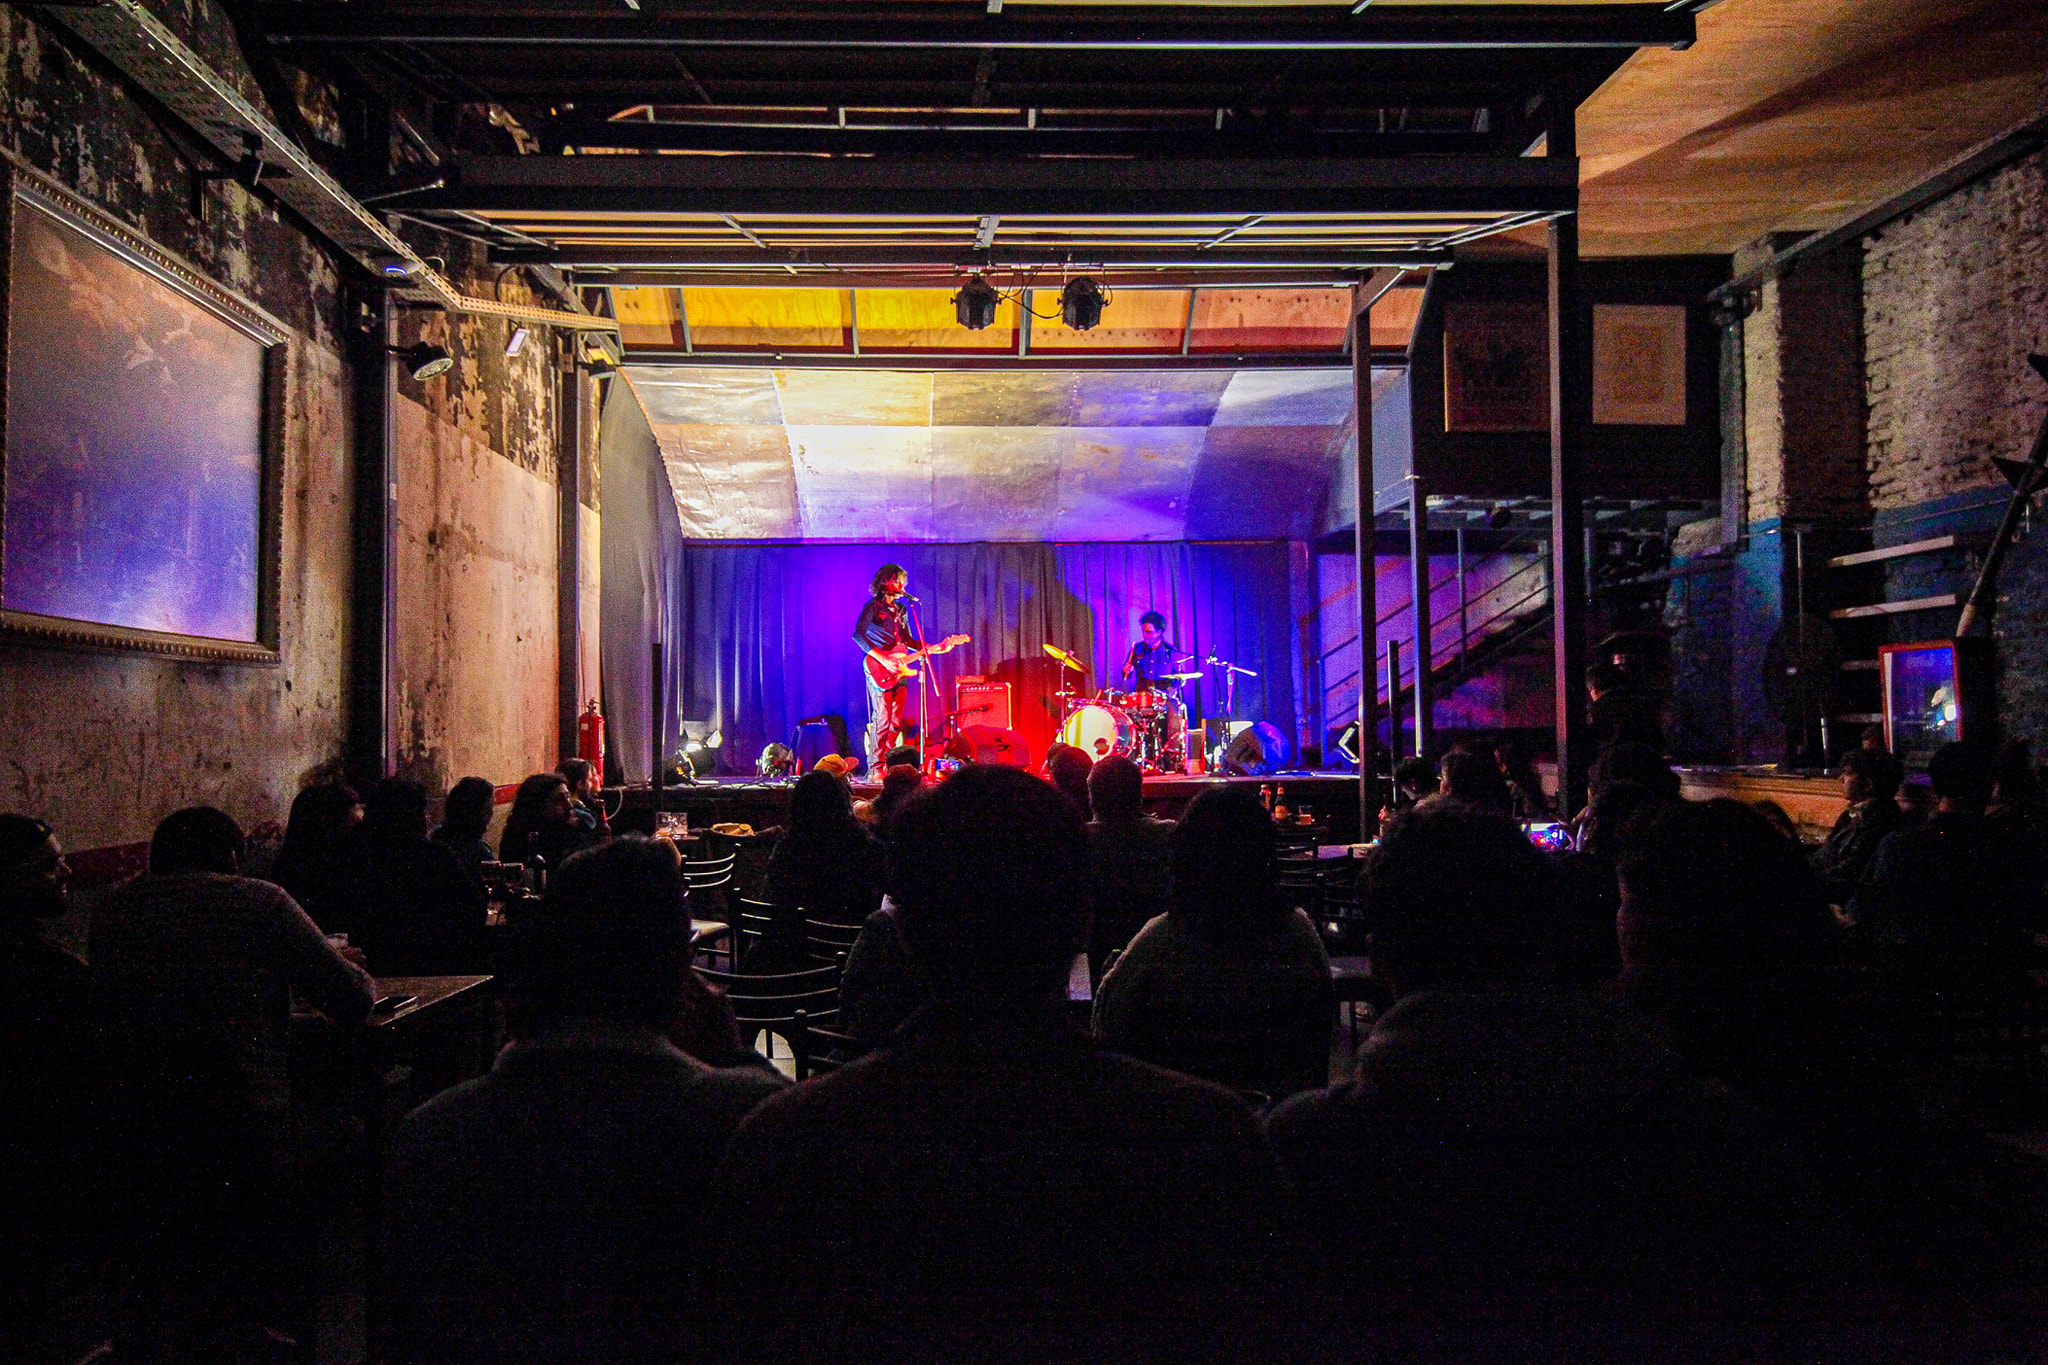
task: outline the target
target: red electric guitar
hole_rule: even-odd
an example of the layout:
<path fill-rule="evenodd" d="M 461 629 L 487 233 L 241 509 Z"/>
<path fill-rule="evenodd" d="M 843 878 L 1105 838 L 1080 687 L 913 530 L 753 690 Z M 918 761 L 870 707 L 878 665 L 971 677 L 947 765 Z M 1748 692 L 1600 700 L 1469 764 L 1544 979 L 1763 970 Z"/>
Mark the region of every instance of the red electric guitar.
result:
<path fill-rule="evenodd" d="M 891 651 L 867 650 L 864 663 L 870 677 L 877 687 L 885 690 L 919 675 L 921 670 L 912 663 L 928 655 L 944 653 L 971 640 L 968 634 L 954 634 L 922 649 L 906 649 Z"/>

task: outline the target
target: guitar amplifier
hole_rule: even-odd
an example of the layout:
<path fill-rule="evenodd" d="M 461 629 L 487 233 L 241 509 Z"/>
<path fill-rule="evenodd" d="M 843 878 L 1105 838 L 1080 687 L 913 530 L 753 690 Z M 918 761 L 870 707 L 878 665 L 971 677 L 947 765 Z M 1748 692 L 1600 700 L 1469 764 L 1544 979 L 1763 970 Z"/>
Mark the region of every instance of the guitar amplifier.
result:
<path fill-rule="evenodd" d="M 963 729 L 969 726 L 984 725 L 1007 731 L 1012 725 L 1011 683 L 1005 682 L 969 681 L 964 679 L 957 684 L 956 708 L 962 713 L 955 718 L 957 727 Z"/>

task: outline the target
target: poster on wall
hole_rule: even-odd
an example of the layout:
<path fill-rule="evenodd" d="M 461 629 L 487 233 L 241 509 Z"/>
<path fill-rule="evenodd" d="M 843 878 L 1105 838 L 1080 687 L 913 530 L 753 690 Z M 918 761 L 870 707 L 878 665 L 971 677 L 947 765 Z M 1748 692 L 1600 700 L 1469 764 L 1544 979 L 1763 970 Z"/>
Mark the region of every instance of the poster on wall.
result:
<path fill-rule="evenodd" d="M 1686 422 L 1686 309 L 1682 306 L 1650 305 L 1595 305 L 1593 311 L 1593 421 L 1597 424 L 1683 426 Z"/>
<path fill-rule="evenodd" d="M 15 172 L 8 196 L 4 455 L 0 455 L 0 632 L 39 643 L 148 651 L 224 662 L 275 663 L 276 487 L 274 422 L 284 331 L 272 320 L 132 232 L 58 189 Z"/>
<path fill-rule="evenodd" d="M 1474 432 L 1544 431 L 1548 429 L 1548 355 L 1546 315 L 1542 306 L 1499 303 L 1449 303 L 1444 310 L 1445 431 Z"/>

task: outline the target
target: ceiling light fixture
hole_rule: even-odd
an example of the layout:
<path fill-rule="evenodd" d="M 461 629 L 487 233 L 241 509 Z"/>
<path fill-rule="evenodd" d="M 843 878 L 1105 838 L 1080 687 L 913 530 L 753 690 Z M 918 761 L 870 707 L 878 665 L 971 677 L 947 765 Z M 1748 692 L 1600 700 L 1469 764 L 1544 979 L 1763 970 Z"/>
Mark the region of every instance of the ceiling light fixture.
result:
<path fill-rule="evenodd" d="M 959 325 L 967 330 L 983 330 L 993 325 L 1000 300 L 998 292 L 981 277 L 977 276 L 968 280 L 953 298 Z"/>
<path fill-rule="evenodd" d="M 415 380 L 422 381 L 443 374 L 452 368 L 454 363 L 452 355 L 445 347 L 423 341 L 406 347 L 387 346 L 388 351 L 402 362 Z"/>
<path fill-rule="evenodd" d="M 522 352 L 530 338 L 530 329 L 524 326 L 518 326 L 509 336 L 504 353 L 507 358 L 517 357 Z"/>
<path fill-rule="evenodd" d="M 1107 301 L 1098 283 L 1086 276 L 1069 281 L 1061 291 L 1061 317 L 1066 326 L 1077 331 L 1090 330 L 1098 324 Z"/>

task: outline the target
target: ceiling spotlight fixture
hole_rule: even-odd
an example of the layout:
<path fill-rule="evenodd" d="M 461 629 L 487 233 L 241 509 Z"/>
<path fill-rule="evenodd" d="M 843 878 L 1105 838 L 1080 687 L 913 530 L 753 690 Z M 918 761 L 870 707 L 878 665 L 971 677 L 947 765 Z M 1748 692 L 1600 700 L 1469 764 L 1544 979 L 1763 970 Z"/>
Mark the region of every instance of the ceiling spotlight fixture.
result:
<path fill-rule="evenodd" d="M 452 355 L 445 347 L 422 341 L 406 347 L 387 347 L 388 351 L 402 362 L 415 380 L 423 381 L 447 372 L 455 364 Z"/>
<path fill-rule="evenodd" d="M 524 326 L 518 326 L 509 336 L 505 349 L 505 354 L 507 358 L 517 357 L 522 352 L 530 338 L 530 329 Z"/>
<path fill-rule="evenodd" d="M 1077 331 L 1091 330 L 1099 323 L 1106 301 L 1099 285 L 1093 279 L 1083 277 L 1070 280 L 1061 291 L 1061 316 L 1066 326 Z"/>
<path fill-rule="evenodd" d="M 1513 515 L 1511 509 L 1504 503 L 1496 503 L 1489 511 L 1486 518 L 1486 523 L 1490 529 L 1502 529 L 1510 524 Z"/>
<path fill-rule="evenodd" d="M 953 298 L 959 325 L 968 330 L 981 330 L 990 327 L 995 321 L 999 299 L 997 291 L 982 278 L 977 276 L 967 281 Z"/>

